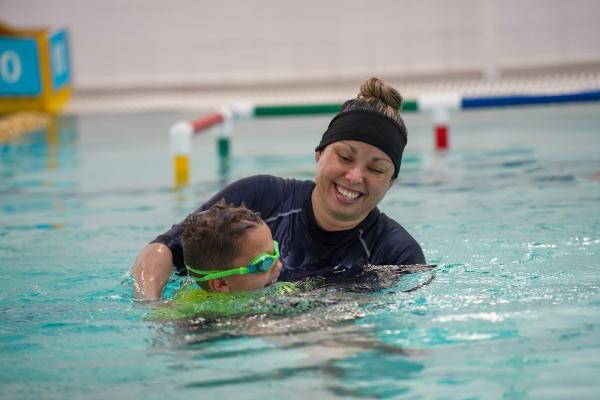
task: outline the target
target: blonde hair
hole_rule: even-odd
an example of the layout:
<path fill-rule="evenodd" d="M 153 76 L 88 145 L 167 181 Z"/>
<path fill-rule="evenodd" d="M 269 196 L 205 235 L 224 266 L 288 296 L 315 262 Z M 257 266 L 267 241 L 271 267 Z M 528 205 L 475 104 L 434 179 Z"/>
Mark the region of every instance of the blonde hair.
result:
<path fill-rule="evenodd" d="M 399 92 L 394 88 L 386 84 L 380 78 L 372 77 L 361 83 L 358 96 L 354 99 L 346 101 L 342 106 L 340 113 L 353 110 L 365 110 L 377 112 L 400 122 L 400 109 L 402 105 L 403 99 Z"/>

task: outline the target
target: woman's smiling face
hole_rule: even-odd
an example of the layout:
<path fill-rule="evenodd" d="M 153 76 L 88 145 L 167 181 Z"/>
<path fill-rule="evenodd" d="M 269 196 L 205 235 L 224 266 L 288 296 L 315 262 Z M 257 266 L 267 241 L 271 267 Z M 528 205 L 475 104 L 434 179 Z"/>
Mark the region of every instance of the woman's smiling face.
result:
<path fill-rule="evenodd" d="M 316 186 L 312 194 L 312 204 L 317 222 L 324 230 L 345 230 L 356 226 L 372 211 L 383 198 L 393 182 L 394 165 L 389 156 L 378 148 L 363 142 L 350 140 L 345 140 L 331 143 L 321 152 L 317 152 Z"/>

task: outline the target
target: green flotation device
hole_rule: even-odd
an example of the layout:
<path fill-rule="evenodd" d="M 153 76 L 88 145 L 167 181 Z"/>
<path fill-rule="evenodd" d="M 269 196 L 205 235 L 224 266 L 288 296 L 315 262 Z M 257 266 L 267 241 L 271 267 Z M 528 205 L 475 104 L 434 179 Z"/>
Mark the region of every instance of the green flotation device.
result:
<path fill-rule="evenodd" d="M 225 317 L 238 317 L 254 315 L 287 316 L 295 315 L 322 307 L 330 309 L 332 305 L 350 310 L 359 310 L 360 306 L 369 302 L 369 295 L 387 289 L 397 287 L 400 277 L 409 274 L 418 279 L 407 279 L 406 282 L 411 284 L 409 288 L 399 288 L 401 292 L 412 292 L 430 283 L 435 277 L 434 265 L 421 265 L 407 266 L 387 265 L 377 266 L 367 265 L 356 273 L 334 281 L 328 281 L 316 277 L 297 282 L 279 282 L 257 291 L 249 292 L 223 293 L 209 292 L 203 289 L 192 279 L 187 280 L 171 301 L 162 304 L 148 314 L 145 319 L 161 321 L 201 318 L 207 320 L 213 320 Z M 423 278 L 422 272 L 427 272 Z"/>
<path fill-rule="evenodd" d="M 146 319 L 153 320 L 174 320 L 201 317 L 207 319 L 238 316 L 252 314 L 260 314 L 281 315 L 302 312 L 310 308 L 310 303 L 307 297 L 298 298 L 298 294 L 310 288 L 310 284 L 306 282 L 277 282 L 270 286 L 257 291 L 249 292 L 225 293 L 218 293 L 206 291 L 190 280 L 186 282 L 172 300 L 160 306 L 148 314 Z"/>

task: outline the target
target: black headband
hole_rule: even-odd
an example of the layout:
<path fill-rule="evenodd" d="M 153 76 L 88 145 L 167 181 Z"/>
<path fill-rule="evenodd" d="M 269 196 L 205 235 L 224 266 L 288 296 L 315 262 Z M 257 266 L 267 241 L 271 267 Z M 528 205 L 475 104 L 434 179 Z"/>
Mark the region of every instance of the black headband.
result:
<path fill-rule="evenodd" d="M 342 140 L 353 140 L 360 141 L 375 146 L 387 154 L 391 159 L 394 164 L 394 172 L 393 179 L 398 176 L 402 158 L 403 151 L 407 143 L 407 131 L 401 119 L 400 122 L 377 112 L 362 110 L 353 110 L 342 112 L 332 119 L 327 130 L 323 135 L 321 141 L 314 151 L 321 151 L 328 145 L 334 142 Z"/>

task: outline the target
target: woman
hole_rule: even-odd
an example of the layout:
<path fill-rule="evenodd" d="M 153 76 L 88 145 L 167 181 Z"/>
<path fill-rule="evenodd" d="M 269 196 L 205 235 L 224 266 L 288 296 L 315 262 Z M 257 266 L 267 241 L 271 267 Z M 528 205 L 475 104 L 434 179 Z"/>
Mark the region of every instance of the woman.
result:
<path fill-rule="evenodd" d="M 317 164 L 315 181 L 300 181 L 264 175 L 246 178 L 231 184 L 218 193 L 199 209 L 203 210 L 222 199 L 237 205 L 243 202 L 248 208 L 259 212 L 271 230 L 275 241 L 279 241 L 282 267 L 279 279 L 284 281 L 299 280 L 313 275 L 334 279 L 354 272 L 365 264 L 389 264 L 404 265 L 425 263 L 424 255 L 418 243 L 396 222 L 378 210 L 377 206 L 397 178 L 404 148 L 407 142 L 407 131 L 399 114 L 402 98 L 397 91 L 376 78 L 371 78 L 361 84 L 358 98 L 345 101 L 340 112 L 333 119 L 314 152 Z M 133 270 L 136 297 L 147 300 L 158 299 L 175 266 L 179 273 L 185 273 L 181 244 L 181 234 L 183 227 L 180 223 L 145 247 L 137 257 Z"/>

